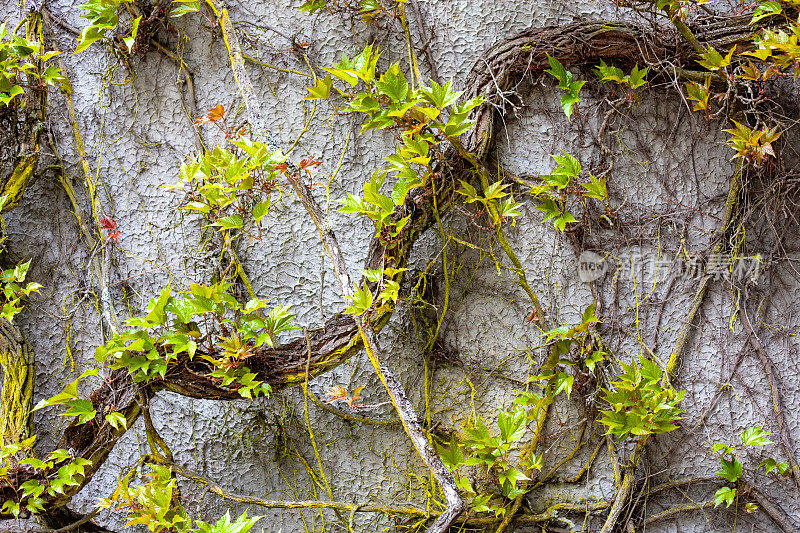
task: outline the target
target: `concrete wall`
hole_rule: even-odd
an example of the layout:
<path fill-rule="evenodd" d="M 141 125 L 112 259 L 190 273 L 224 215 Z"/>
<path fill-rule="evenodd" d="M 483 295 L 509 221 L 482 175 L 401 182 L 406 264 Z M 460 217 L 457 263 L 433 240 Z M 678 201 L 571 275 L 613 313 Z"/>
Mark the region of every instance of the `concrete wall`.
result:
<path fill-rule="evenodd" d="M 178 209 L 184 197 L 161 186 L 175 182 L 182 160 L 196 148 L 194 128 L 181 100 L 181 75 L 175 63 L 155 50 L 132 60 L 130 72 L 97 45 L 86 53 L 65 56 L 91 169 L 97 172 L 103 209 L 116 220 L 122 232 L 111 275 L 112 293 L 123 316 L 140 312 L 167 281 L 182 287 L 208 280 L 214 264 L 199 250 L 200 220 Z M 591 235 L 596 248 L 620 258 L 635 253 L 675 257 L 681 249 L 705 250 L 722 214 L 733 166 L 717 122 L 709 127 L 665 87 L 653 87 L 613 123 L 614 165 L 607 176 L 613 205 L 620 208 L 618 226 L 609 230 L 594 221 Z M 269 499 L 328 498 L 309 478 L 307 467 L 317 470 L 305 420 L 303 392 L 296 387 L 265 400 L 224 403 L 195 400 L 164 392 L 153 402 L 155 424 L 181 463 L 232 491 Z M 37 400 L 51 396 L 93 361 L 93 350 L 101 341 L 98 315 L 85 291 L 91 284 L 87 250 L 82 247 L 67 198 L 50 172 L 42 172 L 7 219 L 9 256 L 34 259 L 29 278 L 46 286 L 18 322 L 37 355 Z M 444 325 L 444 345 L 461 363 L 440 366 L 434 377 L 433 419 L 459 427 L 471 413 L 469 378 L 475 387 L 475 408 L 490 419 L 499 407 L 508 407 L 519 380 L 543 355 L 536 329 L 524 319 L 531 307 L 507 270 L 499 273 L 492 258 L 460 248 L 450 310 Z M 652 483 L 718 470 L 715 442 L 737 442 L 740 431 L 754 424 L 775 430 L 766 378 L 756 355 L 748 353 L 715 410 L 696 428 L 696 423 L 727 376 L 744 340 L 733 291 L 723 282 L 713 283 L 678 375 L 679 387 L 686 389 L 684 429 L 654 439 L 648 453 Z M 335 116 L 329 104 L 321 101 L 313 117 L 306 93 L 307 79 L 250 65 L 249 70 L 274 134 L 287 147 L 310 124 L 293 156 L 322 159 L 321 176 L 330 177 L 341 158 L 342 165 L 330 188 L 330 218 L 352 269 L 358 269 L 367 252 L 368 224 L 337 212 L 334 200 L 356 191 L 392 148 L 388 134 L 358 135 L 351 115 Z M 348 422 L 311 404 L 308 412 L 334 498 L 345 502 L 424 505 L 426 471 L 400 428 Z M 317 236 L 301 205 L 287 191 L 266 220 L 261 240 L 241 239 L 238 249 L 258 295 L 292 305 L 301 325 L 314 326 L 343 307 Z M 505 37 L 529 27 L 585 19 L 630 17 L 604 2 L 419 1 L 440 76 L 459 87 L 481 53 Z M 269 63 L 302 70 L 284 34 L 309 43 L 309 58 L 322 67 L 376 39 L 384 54 L 381 66 L 403 58 L 402 34 L 392 24 L 378 31 L 346 15 L 308 16 L 297 11 L 300 1 L 229 4 L 247 52 Z M 554 168 L 549 155 L 570 150 L 587 168 L 600 163 L 600 149 L 592 142 L 603 119 L 593 115 L 607 93 L 586 89 L 579 116 L 567 123 L 550 80 L 524 90 L 522 103 L 497 136 L 496 161 L 513 172 L 536 175 Z M 696 282 L 679 276 L 668 293 L 669 276 L 655 280 L 607 277 L 596 284 L 615 350 L 624 360 L 650 348 L 666 359 L 683 324 Z M 549 315 L 559 322 L 573 321 L 593 298 L 589 285 L 578 280 L 575 252 L 529 202 L 509 237 Z M 798 282 L 789 262 L 758 282 L 771 293 L 762 340 L 779 371 L 788 427 L 798 443 L 800 384 L 796 341 Z M 245 119 L 222 39 L 195 15 L 176 22 L 189 39 L 160 35 L 193 68 L 197 107 L 202 111 L 221 104 Z M 421 347 L 406 309 L 381 334 L 385 350 L 423 413 Z M 113 490 L 118 472 L 147 450 L 143 430 L 138 426 L 116 447 L 104 468 L 72 504 L 84 512 Z M 588 477 L 576 484 L 555 483 L 529 497 L 535 509 L 560 499 L 613 498 L 613 474 L 604 448 Z M 649 526 L 648 531 L 710 532 L 734 530 L 777 531 L 768 519 L 706 510 Z M 329 385 L 363 386 L 367 403 L 383 402 L 386 397 L 365 356 L 358 357 L 312 382 L 311 390 L 322 398 Z M 563 397 L 555 405 L 544 448 L 548 466 L 570 452 L 584 409 Z M 80 184 L 81 172 L 62 96 L 52 95 L 48 123 L 74 182 Z M 322 531 L 320 513 L 251 509 L 248 513 L 266 516 L 255 529 L 267 532 Z M 230 505 L 190 482 L 182 488 L 189 512 L 207 521 L 218 516 Z M 66 423 L 53 409 L 36 413 L 35 428 L 43 451 L 54 445 Z M 432 231 L 416 246 L 414 269 L 439 271 L 440 241 Z M 791 515 L 800 513 L 796 488 L 758 476 L 758 481 Z M 445 221 L 460 238 L 491 247 L 491 240 L 458 210 Z M 55 0 L 49 6 L 54 15 L 77 27 L 84 25 L 73 0 Z M 358 531 L 373 532 L 391 524 L 384 516 L 358 515 Z M 647 508 L 650 513 L 682 501 L 674 491 Z M 690 486 L 688 496 L 705 501 L 715 488 Z M 6 0 L 1 13 L 17 21 L 23 10 Z M 74 50 L 74 38 L 61 30 L 60 49 Z M 576 473 L 593 444 L 564 469 Z M 216 138 L 213 124 L 201 127 L 208 142 Z M 388 419 L 392 414 L 386 406 L 368 415 Z M 107 524 L 122 530 L 123 517 L 113 515 Z M 785 459 L 775 444 L 762 452 Z M 745 461 L 752 468 L 758 463 L 757 453 Z"/>

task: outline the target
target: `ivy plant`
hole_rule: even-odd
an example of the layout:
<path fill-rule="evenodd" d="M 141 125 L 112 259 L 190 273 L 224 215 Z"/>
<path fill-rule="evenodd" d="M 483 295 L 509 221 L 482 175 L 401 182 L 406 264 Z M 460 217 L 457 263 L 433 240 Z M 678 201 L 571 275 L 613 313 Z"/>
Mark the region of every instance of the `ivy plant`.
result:
<path fill-rule="evenodd" d="M 394 133 L 397 143 L 395 152 L 387 157 L 388 165 L 377 171 L 364 183 L 362 195 L 349 194 L 342 202 L 341 212 L 359 214 L 371 220 L 380 239 L 387 243 L 397 238 L 408 222 L 408 217 L 396 219 L 393 215 L 395 207 L 403 204 L 409 191 L 414 188 L 428 186 L 433 169 L 430 164 L 436 154 L 444 149 L 443 143 L 458 144 L 458 137 L 473 125 L 467 118 L 470 111 L 482 103 L 483 99 L 475 98 L 457 105 L 461 92 L 452 90 L 452 82 L 415 87 L 408 80 L 398 64 L 394 64 L 379 75 L 376 71 L 380 52 L 372 45 L 368 45 L 355 57 L 342 56 L 341 60 L 326 71 L 330 74 L 323 79 L 317 79 L 315 85 L 309 88 L 307 99 L 321 99 L 330 97 L 334 77 L 346 85 L 341 91 L 347 102 L 338 108 L 339 113 L 356 113 L 366 116 L 360 131 L 387 129 Z M 389 194 L 382 192 L 388 176 L 392 176 L 394 184 Z"/>
<path fill-rule="evenodd" d="M 675 423 L 683 411 L 679 406 L 685 395 L 685 391 L 677 391 L 663 382 L 663 371 L 657 363 L 640 355 L 639 361 L 632 360 L 630 364 L 620 363 L 624 372 L 617 376 L 617 381 L 611 383 L 609 388 L 603 391 L 603 400 L 609 408 L 601 411 L 602 415 L 600 422 L 607 426 L 607 433 L 616 435 L 623 439 L 631 435 L 638 436 L 670 432 L 678 427 Z"/>
<path fill-rule="evenodd" d="M 541 175 L 541 184 L 532 186 L 531 192 L 539 202 L 535 209 L 543 211 L 545 215 L 544 221 L 551 220 L 557 230 L 564 231 L 567 225 L 577 221 L 569 211 L 567 205 L 570 196 L 576 197 L 584 201 L 591 199 L 603 202 L 607 197 L 607 187 L 605 178 L 599 178 L 588 172 L 588 181 L 579 182 L 583 173 L 581 163 L 573 156 L 565 152 L 561 156 L 551 155 L 557 164 L 550 174 Z"/>
<path fill-rule="evenodd" d="M 25 88 L 37 90 L 42 90 L 48 87 L 55 87 L 65 92 L 69 92 L 71 88 L 61 69 L 48 63 L 60 52 L 46 50 L 42 43 L 15 35 L 8 35 L 5 21 L 0 26 L 0 106 L 8 106 L 20 100 Z"/>
<path fill-rule="evenodd" d="M 7 319 L 9 322 L 13 322 L 14 317 L 22 311 L 22 301 L 34 292 L 38 292 L 42 288 L 41 284 L 34 282 L 24 283 L 30 264 L 30 260 L 19 264 L 13 268 L 3 270 L 0 276 L 0 290 L 2 291 L 0 301 L 0 317 Z M 0 195 L 0 203 L 4 197 Z"/>
<path fill-rule="evenodd" d="M 44 510 L 44 494 L 54 497 L 61 494 L 69 487 L 78 485 L 84 481 L 86 467 L 91 465 L 91 461 L 80 457 L 74 457 L 68 450 L 60 449 L 53 451 L 45 459 L 37 459 L 33 453 L 33 445 L 36 437 L 34 436 L 20 442 L 10 444 L 0 448 L 0 478 L 7 479 L 12 470 L 22 468 L 31 470 L 36 474 L 35 478 L 22 483 L 18 501 L 8 500 L 1 502 L 0 511 L 18 517 L 23 513 L 36 514 Z"/>
<path fill-rule="evenodd" d="M 148 472 L 140 472 L 136 467 L 120 479 L 111 497 L 100 499 L 100 508 L 122 510 L 127 512 L 127 526 L 136 525 L 144 525 L 152 533 L 248 533 L 261 517 L 257 516 L 248 518 L 246 511 L 233 522 L 228 512 L 214 524 L 197 520 L 194 528 L 192 519 L 175 497 L 177 490 L 177 481 L 170 467 L 156 464 L 146 464 Z M 142 482 L 135 486 L 132 482 L 138 472 Z"/>
<path fill-rule="evenodd" d="M 192 284 L 189 289 L 173 297 L 170 283 L 164 288 L 158 298 L 151 299 L 146 316 L 132 318 L 126 323 L 127 330 L 115 335 L 107 344 L 98 347 L 96 357 L 99 362 L 109 364 L 112 369 L 125 368 L 132 374 L 134 381 L 151 381 L 165 376 L 171 364 L 182 354 L 192 359 L 198 354 L 216 367 L 211 376 L 217 378 L 223 387 L 235 386 L 241 396 L 248 398 L 270 393 L 269 385 L 258 380 L 246 365 L 247 359 L 262 346 L 276 348 L 278 334 L 294 329 L 293 316 L 285 306 L 276 307 L 265 314 L 261 311 L 268 303 L 255 297 L 242 306 L 227 290 L 231 284 L 221 282 L 210 286 Z M 209 353 L 214 346 L 222 349 L 219 358 L 208 355 L 201 349 L 207 346 Z"/>
<path fill-rule="evenodd" d="M 570 120 L 575 107 L 578 103 L 580 99 L 580 91 L 586 81 L 581 80 L 575 81 L 572 73 L 566 69 L 558 59 L 553 57 L 548 54 L 547 59 L 551 68 L 544 71 L 555 77 L 558 81 L 557 88 L 565 92 L 561 97 L 561 106 L 569 121 Z"/>
<path fill-rule="evenodd" d="M 713 473 L 734 486 L 723 486 L 715 492 L 715 508 L 724 503 L 728 508 L 735 502 L 741 491 L 741 482 L 743 478 L 744 470 L 741 460 L 744 453 L 748 448 L 767 446 L 774 443 L 768 437 L 774 434 L 766 432 L 761 426 L 749 427 L 740 434 L 741 447 L 720 443 L 715 444 L 713 448 L 714 452 L 720 453 L 720 461 L 721 469 Z M 774 472 L 781 476 L 789 474 L 790 468 L 787 462 L 778 462 L 772 458 L 767 458 L 758 465 L 756 470 L 763 468 L 767 474 Z M 751 501 L 745 504 L 745 511 L 752 512 L 757 511 L 757 505 Z"/>
<path fill-rule="evenodd" d="M 120 20 L 119 12 L 121 7 L 126 4 L 132 4 L 132 0 L 89 0 L 77 7 L 85 11 L 81 16 L 89 21 L 88 25 L 82 28 L 76 49 L 74 53 L 79 53 L 85 50 L 94 43 L 105 39 L 109 31 L 113 37 L 121 40 L 130 54 L 135 43 L 141 16 L 133 18 L 126 22 Z"/>

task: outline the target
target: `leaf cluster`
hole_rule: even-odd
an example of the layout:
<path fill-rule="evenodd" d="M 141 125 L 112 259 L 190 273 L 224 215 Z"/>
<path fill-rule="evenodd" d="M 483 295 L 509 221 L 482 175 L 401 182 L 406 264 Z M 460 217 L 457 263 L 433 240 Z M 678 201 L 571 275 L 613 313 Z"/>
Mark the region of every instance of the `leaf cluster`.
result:
<path fill-rule="evenodd" d="M 394 215 L 395 208 L 405 202 L 408 192 L 415 187 L 427 186 L 432 172 L 431 162 L 441 150 L 440 145 L 446 141 L 457 143 L 457 138 L 471 127 L 472 122 L 467 119 L 469 113 L 484 101 L 478 97 L 456 106 L 461 91 L 453 91 L 451 81 L 441 85 L 433 81 L 429 86 L 421 85 L 415 88 L 408 80 L 398 64 L 393 64 L 379 76 L 376 71 L 380 52 L 372 45 L 368 45 L 353 59 L 344 54 L 338 63 L 325 69 L 329 74 L 309 88 L 309 99 L 329 98 L 334 78 L 345 83 L 345 89 L 339 91 L 348 101 L 337 110 L 341 113 L 357 113 L 366 116 L 360 132 L 388 129 L 394 133 L 398 142 L 395 152 L 387 157 L 388 166 L 374 173 L 369 181 L 365 182 L 362 196 L 350 194 L 342 202 L 341 212 L 359 214 L 371 219 L 381 240 L 387 242 L 398 237 L 407 223 L 407 218 L 397 219 Z M 390 195 L 380 192 L 389 175 L 395 180 Z M 349 92 L 356 87 L 362 88 L 357 92 Z"/>
<path fill-rule="evenodd" d="M 176 499 L 177 481 L 169 467 L 153 464 L 148 464 L 150 471 L 141 475 L 143 483 L 131 485 L 136 469 L 132 470 L 118 482 L 116 489 L 110 498 L 100 498 L 100 509 L 113 508 L 117 510 L 126 510 L 128 514 L 126 526 L 137 525 L 145 525 L 152 533 L 248 533 L 256 522 L 261 518 L 257 516 L 248 518 L 246 511 L 233 522 L 228 512 L 214 524 L 197 520 L 194 528 L 192 519 Z"/>
<path fill-rule="evenodd" d="M 547 54 L 547 58 L 551 68 L 544 71 L 555 77 L 559 82 L 557 87 L 565 92 L 561 97 L 561 106 L 569 121 L 575 107 L 580 99 L 579 93 L 586 81 L 575 81 L 572 73 L 565 68 L 559 60 Z"/>
<path fill-rule="evenodd" d="M 277 179 L 280 173 L 290 171 L 284 162 L 287 157 L 280 151 L 270 151 L 266 145 L 244 138 L 230 141 L 238 150 L 232 150 L 220 145 L 195 157 L 184 163 L 181 168 L 179 182 L 167 188 L 184 190 L 190 199 L 183 208 L 200 212 L 209 221 L 209 225 L 226 232 L 259 223 L 269 212 L 272 194 L 277 191 Z"/>
<path fill-rule="evenodd" d="M 532 462 L 521 459 L 518 465 L 512 460 L 511 451 L 524 436 L 532 416 L 527 410 L 515 405 L 511 411 L 499 410 L 497 418 L 498 433 L 491 432 L 482 418 L 471 419 L 464 428 L 464 436 L 460 440 L 452 439 L 448 448 L 437 444 L 437 450 L 447 468 L 454 472 L 458 486 L 466 493 L 473 495 L 472 509 L 476 512 L 491 512 L 498 516 L 504 515 L 505 509 L 501 501 L 495 501 L 491 493 L 476 493 L 468 477 L 457 472 L 460 467 L 465 466 L 477 467 L 479 471 L 493 476 L 504 498 L 513 499 L 525 493 L 525 489 L 519 486 L 518 482 L 531 480 L 523 471 L 529 467 L 541 469 L 542 457 L 537 455 Z"/>
<path fill-rule="evenodd" d="M 22 311 L 22 301 L 33 292 L 38 292 L 43 286 L 35 282 L 24 283 L 30 264 L 30 260 L 9 269 L 3 270 L 0 276 L 0 292 L 0 318 L 4 318 L 13 323 L 14 317 Z M 2 197 L 0 197 L 0 202 L 2 202 Z"/>
<path fill-rule="evenodd" d="M 0 105 L 9 106 L 19 96 L 23 95 L 25 86 L 32 89 L 43 89 L 47 87 L 56 87 L 65 92 L 71 92 L 71 88 L 61 69 L 53 65 L 46 65 L 50 60 L 59 54 L 59 52 L 47 51 L 41 43 L 15 35 L 7 35 L 6 21 L 0 27 Z"/>
<path fill-rule="evenodd" d="M 564 231 L 567 225 L 577 221 L 567 208 L 567 202 L 569 195 L 574 195 L 584 199 L 591 199 L 603 201 L 607 198 L 607 187 L 605 178 L 598 178 L 589 172 L 589 182 L 578 183 L 582 173 L 581 163 L 573 156 L 565 152 L 560 156 L 551 156 L 557 163 L 556 168 L 549 174 L 540 176 L 542 180 L 541 184 L 532 187 L 531 191 L 540 203 L 536 208 L 544 212 L 545 216 L 544 221 L 551 220 L 557 230 Z"/>
<path fill-rule="evenodd" d="M 64 494 L 65 489 L 81 484 L 85 478 L 85 470 L 92 462 L 80 457 L 73 458 L 69 451 L 62 449 L 52 451 L 45 460 L 37 459 L 31 452 L 36 437 L 33 436 L 21 442 L 13 443 L 0 449 L 0 479 L 6 479 L 13 468 L 25 467 L 37 474 L 37 478 L 31 479 L 21 484 L 17 500 L 5 500 L 0 507 L 0 512 L 18 517 L 24 512 L 36 515 L 44 510 L 45 500 L 42 495 L 53 497 Z"/>
<path fill-rule="evenodd" d="M 774 434 L 766 432 L 760 425 L 745 429 L 740 436 L 742 446 L 739 450 L 734 446 L 722 443 L 718 443 L 713 446 L 714 452 L 720 453 L 721 470 L 713 473 L 736 487 L 724 486 L 717 490 L 715 494 L 715 508 L 724 503 L 728 508 L 734 503 L 740 491 L 739 483 L 743 476 L 744 470 L 741 457 L 745 450 L 750 447 L 760 447 L 775 444 L 768 437 Z M 778 462 L 772 458 L 767 458 L 757 466 L 756 470 L 763 468 L 767 475 L 775 471 L 780 475 L 787 475 L 790 470 L 788 463 Z M 748 513 L 757 511 L 757 505 L 751 502 L 745 505 L 745 509 Z"/>
<path fill-rule="evenodd" d="M 629 102 L 634 99 L 636 89 L 645 85 L 647 82 L 645 78 L 649 70 L 649 66 L 639 70 L 638 62 L 634 67 L 629 74 L 625 74 L 621 69 L 615 66 L 606 64 L 602 59 L 601 62 L 595 69 L 595 73 L 601 83 L 607 83 L 612 82 L 622 86 L 627 92 Z"/>
<path fill-rule="evenodd" d="M 599 421 L 608 427 L 607 433 L 616 435 L 623 439 L 631 435 L 638 436 L 670 432 L 678 427 L 675 423 L 683 411 L 679 406 L 685 395 L 685 391 L 676 391 L 662 381 L 663 371 L 658 364 L 640 355 L 638 364 L 635 359 L 629 364 L 621 363 L 624 372 L 617 376 L 618 381 L 613 382 L 610 389 L 604 389 L 603 401 L 611 408 L 601 411 L 603 417 Z"/>
<path fill-rule="evenodd" d="M 362 287 L 356 285 L 354 289 L 354 295 L 348 298 L 352 300 L 352 304 L 346 308 L 345 312 L 356 317 L 373 314 L 378 315 L 392 310 L 398 301 L 401 275 L 408 269 L 404 268 L 387 267 L 379 270 L 369 269 L 361 271 L 364 276 L 365 282 Z M 369 286 L 374 285 L 374 289 Z"/>
<path fill-rule="evenodd" d="M 122 40 L 129 54 L 135 43 L 141 16 L 132 19 L 126 23 L 120 24 L 119 10 L 125 4 L 131 3 L 133 0 L 89 0 L 77 7 L 85 11 L 81 16 L 89 21 L 88 25 L 83 27 L 78 37 L 78 43 L 74 53 L 79 53 L 85 50 L 94 43 L 103 40 L 106 36 L 108 31 L 112 31 L 113 36 Z"/>
<path fill-rule="evenodd" d="M 114 336 L 108 343 L 97 348 L 96 359 L 102 363 L 108 362 L 112 369 L 126 368 L 136 381 L 148 381 L 165 377 L 169 367 L 182 353 L 192 360 L 200 349 L 200 356 L 215 365 L 216 370 L 210 375 L 219 379 L 223 387 L 235 385 L 240 395 L 249 398 L 270 392 L 269 385 L 255 379 L 256 375 L 243 364 L 260 346 L 277 347 L 277 335 L 297 328 L 293 323 L 293 316 L 285 305 L 272 308 L 266 315 L 261 311 L 268 303 L 264 300 L 253 298 L 243 306 L 227 291 L 229 283 L 218 283 L 211 286 L 192 284 L 188 290 L 172 297 L 170 283 L 166 286 L 158 297 L 151 300 L 146 316 L 130 319 L 126 325 L 128 329 Z M 219 352 L 223 355 L 216 357 L 208 354 Z"/>
<path fill-rule="evenodd" d="M 483 208 L 494 215 L 492 222 L 494 226 L 502 225 L 509 218 L 514 226 L 514 219 L 522 214 L 519 208 L 523 205 L 515 201 L 514 197 L 505 191 L 509 185 L 499 180 L 490 185 L 481 195 L 473 186 L 464 180 L 460 180 L 461 187 L 456 191 L 466 197 L 465 203 L 475 203 L 482 204 Z"/>

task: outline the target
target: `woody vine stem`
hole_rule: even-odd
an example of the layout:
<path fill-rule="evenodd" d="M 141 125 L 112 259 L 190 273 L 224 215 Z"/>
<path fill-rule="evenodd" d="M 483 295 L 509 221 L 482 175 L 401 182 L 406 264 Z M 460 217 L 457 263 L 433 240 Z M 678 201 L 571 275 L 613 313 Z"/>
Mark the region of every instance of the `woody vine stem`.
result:
<path fill-rule="evenodd" d="M 0 113 L 34 125 L 19 137 L 20 149 L 0 196 L 2 214 L 18 206 L 48 144 L 60 184 L 69 201 L 83 245 L 92 252 L 89 264 L 91 292 L 102 320 L 103 337 L 94 366 L 56 395 L 33 406 L 35 359 L 13 319 L 39 284 L 25 281 L 30 262 L 4 266 L 0 356 L 4 380 L 0 408 L 0 517 L 37 517 L 59 530 L 100 531 L 90 516 L 78 516 L 66 506 L 92 479 L 123 435 L 142 417 L 150 452 L 120 476 L 119 485 L 98 506 L 125 512 L 131 524 L 146 524 L 153 532 L 249 531 L 258 520 L 245 514 L 210 525 L 192 517 L 182 505 L 179 478 L 191 479 L 226 500 L 274 509 L 329 509 L 342 529 L 354 531 L 355 513 L 379 513 L 432 533 L 465 528 L 503 532 L 516 523 L 579 530 L 570 516 L 596 517 L 601 533 L 630 532 L 683 513 L 716 507 L 763 513 L 782 531 L 796 531 L 800 526 L 755 483 L 759 470 L 790 490 L 800 490 L 800 467 L 784 413 L 778 374 L 760 340 L 759 326 L 765 302 L 751 315 L 746 283 L 729 287 L 743 300 L 737 315 L 768 379 L 779 453 L 747 472 L 741 464 L 746 450 L 775 444 L 761 425 L 746 429 L 738 442 L 716 443 L 721 471 L 650 487 L 642 473 L 650 441 L 679 427 L 684 396 L 676 375 L 713 281 L 705 275 L 695 289 L 670 356 L 660 361 L 652 345 L 628 362 L 609 340 L 611 315 L 592 284 L 595 302 L 583 310 L 580 322 L 561 324 L 536 292 L 508 235 L 525 202 L 531 202 L 579 256 L 590 247 L 592 212 L 613 226 L 609 171 L 589 172 L 573 154 L 553 155 L 557 167 L 548 175 L 516 176 L 492 160 L 496 132 L 532 80 L 555 84 L 566 121 L 579 114 L 587 83 L 575 73 L 593 69 L 590 87 L 611 86 L 598 137 L 604 159 L 613 153 L 604 136 L 616 109 L 635 104 L 649 85 L 677 94 L 702 119 L 724 121 L 736 164 L 710 249 L 712 257 L 743 255 L 746 233 L 763 210 L 752 208 L 753 183 L 774 184 L 786 177 L 781 148 L 792 125 L 783 119 L 781 82 L 795 75 L 800 59 L 796 2 L 768 2 L 733 13 L 715 13 L 690 0 L 630 1 L 621 6 L 663 23 L 597 21 L 531 28 L 493 46 L 477 61 L 459 92 L 439 80 L 419 4 L 384 0 L 308 0 L 300 8 L 313 16 L 348 13 L 389 32 L 393 26 L 404 41 L 403 61 L 379 69 L 380 52 L 374 43 L 324 70 L 313 63 L 304 44 L 291 39 L 291 48 L 304 70 L 282 68 L 248 56 L 223 0 L 134 2 L 94 0 L 82 6 L 89 25 L 76 29 L 40 5 L 0 38 Z M 233 493 L 177 464 L 167 442 L 157 433 L 148 405 L 161 390 L 209 400 L 253 399 L 302 383 L 308 410 L 309 380 L 338 366 L 364 350 L 398 417 L 381 421 L 328 407 L 325 412 L 363 423 L 400 424 L 431 474 L 426 508 L 335 502 L 308 416 L 306 421 L 317 464 L 304 463 L 314 483 L 327 493 L 329 500 L 272 501 Z M 186 194 L 185 207 L 202 219 L 215 268 L 214 283 L 176 290 L 168 283 L 141 316 L 122 319 L 111 293 L 114 257 L 123 231 L 105 207 L 82 141 L 66 67 L 53 39 L 60 31 L 77 37 L 76 53 L 105 45 L 131 70 L 131 59 L 153 49 L 176 63 L 183 80 L 185 108 L 196 126 L 199 153 L 188 158 L 173 189 Z M 512 409 L 499 411 L 489 425 L 475 412 L 472 380 L 472 414 L 460 428 L 437 429 L 430 414 L 431 373 L 457 267 L 450 243 L 465 243 L 510 272 L 530 303 L 528 321 L 542 333 L 541 364 L 521 379 Z M 278 336 L 298 329 L 288 307 L 259 299 L 236 249 L 241 235 L 260 230 L 276 192 L 289 187 L 315 226 L 342 295 L 351 305 L 319 326 L 282 344 Z M 364 120 L 362 130 L 386 130 L 396 140 L 396 152 L 363 183 L 363 194 L 348 194 L 341 210 L 374 225 L 361 278 L 357 283 L 310 182 L 319 161 L 290 157 L 323 100 Z M 404 296 L 436 309 L 426 298 L 425 275 L 412 280 L 408 270 L 414 243 L 432 226 L 441 234 L 444 300 L 433 318 L 414 315 L 425 334 L 425 417 L 419 416 L 378 337 Z M 174 19 L 200 16 L 222 35 L 248 124 L 232 125 L 235 117 L 221 105 L 197 114 L 191 67 L 159 40 L 161 28 L 180 34 Z M 276 142 L 248 73 L 248 62 L 307 81 L 310 116 L 298 140 L 284 148 Z M 556 477 L 585 447 L 592 450 L 573 480 L 588 476 L 602 448 L 607 449 L 616 484 L 612 500 L 555 502 L 539 513 L 525 503 L 530 493 Z M 564 461 L 548 465 L 544 443 L 556 400 L 581 390 L 586 408 L 575 447 Z M 43 131 L 48 109 L 48 87 L 64 98 L 80 164 L 80 188 L 68 177 L 51 132 Z M 73 418 L 55 451 L 35 450 L 31 413 L 54 405 Z M 712 499 L 679 505 L 652 515 L 644 512 L 648 497 L 701 482 L 716 484 Z M 448 235 L 442 220 L 458 209 L 486 233 L 479 246 Z M 224 142 L 211 147 L 199 128 L 203 123 L 218 128 Z M 358 411 L 358 393 L 339 389 L 334 399 Z M 775 211 L 791 211 L 793 191 L 781 191 Z M 469 468 L 485 473 L 485 487 L 475 486 Z M 82 387 L 96 375 L 102 383 L 87 396 Z M 420 70 L 422 56 L 433 79 L 426 84 Z M 597 427 L 603 435 L 588 447 Z M 413 29 L 423 45 L 414 46 Z"/>

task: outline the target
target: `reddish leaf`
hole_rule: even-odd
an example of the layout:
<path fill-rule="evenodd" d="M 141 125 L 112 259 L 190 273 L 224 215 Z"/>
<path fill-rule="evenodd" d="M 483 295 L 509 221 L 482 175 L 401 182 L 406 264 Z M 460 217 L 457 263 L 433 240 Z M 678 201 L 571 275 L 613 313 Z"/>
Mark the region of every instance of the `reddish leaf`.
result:
<path fill-rule="evenodd" d="M 272 170 L 277 172 L 282 175 L 283 174 L 284 174 L 288 171 L 289 167 L 288 166 L 285 162 L 282 162 L 275 165 Z"/>
<path fill-rule="evenodd" d="M 224 107 L 221 104 L 211 109 L 204 115 L 195 119 L 194 123 L 199 125 L 200 124 L 211 122 L 215 122 L 222 119 L 224 117 L 225 111 Z"/>
<path fill-rule="evenodd" d="M 101 228 L 114 231 L 117 227 L 117 224 L 111 217 L 105 216 L 99 220 Z"/>
<path fill-rule="evenodd" d="M 316 172 L 316 169 L 314 168 L 322 163 L 322 161 L 316 161 L 311 158 L 309 159 L 305 159 L 301 160 L 300 165 L 300 169 L 309 173 L 312 174 Z"/>
<path fill-rule="evenodd" d="M 333 403 L 337 401 L 347 401 L 349 398 L 347 391 L 344 387 L 336 385 L 329 388 L 328 395 L 328 403 Z"/>

